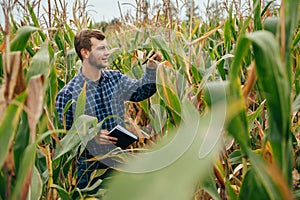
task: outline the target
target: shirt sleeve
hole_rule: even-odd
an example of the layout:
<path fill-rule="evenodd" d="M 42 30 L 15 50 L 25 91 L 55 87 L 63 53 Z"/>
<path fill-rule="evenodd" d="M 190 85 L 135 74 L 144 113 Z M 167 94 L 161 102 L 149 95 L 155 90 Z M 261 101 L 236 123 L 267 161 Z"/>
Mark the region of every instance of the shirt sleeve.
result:
<path fill-rule="evenodd" d="M 64 113 L 65 106 L 69 103 L 68 102 L 72 101 L 72 100 L 71 96 L 63 92 L 59 92 L 57 96 L 56 97 L 56 109 L 58 113 L 59 118 L 61 125 L 62 123 L 63 127 L 65 122 L 65 127 L 68 131 L 72 126 L 73 120 L 72 106 L 70 104 L 70 106 L 66 113 Z"/>
<path fill-rule="evenodd" d="M 142 78 L 138 80 L 136 79 L 132 79 L 125 75 L 123 75 L 121 83 L 122 83 L 123 91 L 126 100 L 137 102 L 141 101 L 150 97 L 156 92 L 156 69 L 150 69 L 146 68 L 144 74 Z"/>

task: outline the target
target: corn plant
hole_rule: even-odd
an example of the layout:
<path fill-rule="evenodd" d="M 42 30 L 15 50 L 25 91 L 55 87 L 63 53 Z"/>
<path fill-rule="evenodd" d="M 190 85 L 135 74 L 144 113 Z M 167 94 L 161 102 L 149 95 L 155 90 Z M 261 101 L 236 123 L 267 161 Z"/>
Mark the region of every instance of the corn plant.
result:
<path fill-rule="evenodd" d="M 135 78 L 141 78 L 143 71 L 143 55 L 153 49 L 161 51 L 165 60 L 164 66 L 157 68 L 157 93 L 149 99 L 138 103 L 126 103 L 126 120 L 134 132 L 144 138 L 135 144 L 138 154 L 134 154 L 137 158 L 129 158 L 130 163 L 122 168 L 111 180 L 103 180 L 80 191 L 76 186 L 76 155 L 86 141 L 95 135 L 100 125 L 96 119 L 83 115 L 85 94 L 83 90 L 77 101 L 76 119 L 71 129 L 66 132 L 64 124 L 60 124 L 54 107 L 55 95 L 78 71 L 80 63 L 76 57 L 72 42 L 76 31 L 84 27 L 93 28 L 93 23 L 87 14 L 87 1 L 76 1 L 73 7 L 73 15 L 70 23 L 66 23 L 66 1 L 48 1 L 45 17 L 39 14 L 40 2 L 13 2 L 9 5 L 1 3 L 5 12 L 16 5 L 23 16 L 19 21 L 12 16 L 6 14 L 6 25 L 0 34 L 0 74 L 1 80 L 0 115 L 0 199 L 84 199 L 92 196 L 107 199 L 274 199 L 295 199 L 299 197 L 299 179 L 295 178 L 299 172 L 299 105 L 299 10 L 299 1 L 283 0 L 277 10 L 274 1 L 264 4 L 257 0 L 247 1 L 247 15 L 241 15 L 238 2 L 223 1 L 219 5 L 224 7 L 224 18 L 217 18 L 207 6 L 208 22 L 190 13 L 189 21 L 182 21 L 177 17 L 181 8 L 169 1 L 157 1 L 153 8 L 147 7 L 147 1 L 137 1 L 135 17 L 124 16 L 122 22 L 99 27 L 105 30 L 110 46 L 114 50 L 110 58 L 111 69 L 117 69 Z M 109 190 L 102 189 L 91 195 L 90 191 L 101 184 L 108 185 Z M 100 175 L 102 171 L 97 171 L 93 176 Z"/>

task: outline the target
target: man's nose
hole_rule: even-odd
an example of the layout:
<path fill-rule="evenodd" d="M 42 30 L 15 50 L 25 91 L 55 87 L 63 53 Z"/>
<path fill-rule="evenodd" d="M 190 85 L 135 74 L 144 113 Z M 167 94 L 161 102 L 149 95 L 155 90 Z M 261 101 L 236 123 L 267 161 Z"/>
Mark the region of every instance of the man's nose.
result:
<path fill-rule="evenodd" d="M 107 47 L 105 50 L 105 55 L 108 55 L 106 56 L 110 55 L 110 51 Z"/>

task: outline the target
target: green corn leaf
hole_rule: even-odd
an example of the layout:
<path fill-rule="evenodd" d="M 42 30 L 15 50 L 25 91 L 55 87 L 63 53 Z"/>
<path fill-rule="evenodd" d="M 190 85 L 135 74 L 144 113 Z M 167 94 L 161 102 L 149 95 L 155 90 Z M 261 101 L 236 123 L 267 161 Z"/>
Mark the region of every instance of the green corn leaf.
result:
<path fill-rule="evenodd" d="M 64 41 L 64 37 L 62 36 L 60 31 L 58 31 L 55 35 L 54 39 L 57 46 L 60 52 L 61 51 L 63 54 L 64 56 L 65 54 Z"/>
<path fill-rule="evenodd" d="M 170 80 L 170 78 L 165 68 L 163 67 L 159 67 L 158 72 L 159 79 L 158 82 L 157 89 L 158 93 L 169 109 L 170 107 L 173 117 L 173 118 L 177 124 L 180 122 L 181 108 L 181 106 L 179 98 L 176 92 L 175 88 L 172 84 Z"/>
<path fill-rule="evenodd" d="M 292 105 L 292 112 L 295 112 L 300 109 L 300 94 L 299 94 L 294 101 Z"/>
<path fill-rule="evenodd" d="M 286 181 L 286 180 L 275 179 L 280 175 L 275 174 L 272 170 L 272 166 L 269 165 L 271 164 L 266 164 L 266 161 L 259 155 L 251 151 L 249 154 L 249 158 L 251 163 L 253 163 L 252 168 L 253 166 L 253 172 L 255 177 L 251 177 L 252 181 L 255 181 L 254 185 L 259 185 L 263 186 L 265 190 L 260 189 L 259 191 L 261 192 L 254 191 L 262 195 L 268 195 L 270 197 L 266 199 L 269 199 L 279 200 L 284 199 L 291 199 L 291 196 L 289 196 L 290 191 L 283 191 L 288 188 L 283 187 Z M 247 192 L 247 182 L 245 182 L 246 185 L 245 188 Z M 266 194 L 264 192 L 264 190 L 268 193 Z"/>
<path fill-rule="evenodd" d="M 231 29 L 230 29 L 232 21 L 228 20 L 225 22 L 224 29 L 224 41 L 227 53 L 228 52 L 229 52 L 231 48 Z"/>
<path fill-rule="evenodd" d="M 40 173 L 39 172 L 38 170 L 34 165 L 32 173 L 30 188 L 30 192 L 29 193 L 32 200 L 36 199 L 40 199 L 42 194 L 43 184 Z"/>
<path fill-rule="evenodd" d="M 156 35 L 151 38 L 152 44 L 154 48 L 154 49 L 158 49 L 162 54 L 165 60 L 167 60 L 172 63 L 172 57 L 168 51 L 169 49 L 168 45 L 164 39 L 160 35 Z"/>
<path fill-rule="evenodd" d="M 229 94 L 230 99 L 227 101 L 233 101 L 237 100 L 242 99 L 241 85 L 239 77 L 240 67 L 242 64 L 243 59 L 249 50 L 250 46 L 250 41 L 249 41 L 243 37 L 241 37 L 238 42 L 235 52 L 235 56 L 233 61 L 232 64 L 230 73 Z M 229 123 L 227 128 L 229 132 L 235 139 L 238 142 L 241 147 L 242 152 L 247 155 L 248 149 L 250 143 L 250 139 L 248 131 L 248 124 L 246 112 L 246 111 L 245 107 L 237 116 L 232 119 Z"/>
<path fill-rule="evenodd" d="M 229 87 L 228 86 L 228 82 L 208 82 L 210 83 L 206 83 L 203 94 L 204 97 L 203 97 L 209 107 L 211 107 L 215 105 L 220 102 L 226 101 L 227 98 L 225 92 L 225 88 Z"/>
<path fill-rule="evenodd" d="M 229 160 L 231 164 L 238 164 L 242 163 L 242 159 L 243 155 L 241 151 L 242 150 L 235 150 L 230 154 L 229 155 Z"/>
<path fill-rule="evenodd" d="M 38 28 L 31 26 L 24 26 L 20 28 L 19 28 L 16 34 L 16 35 L 12 41 L 11 40 L 10 49 L 12 51 L 24 51 L 26 47 L 28 41 L 32 32 L 39 30 Z"/>
<path fill-rule="evenodd" d="M 33 169 L 36 152 L 36 147 L 37 143 L 35 142 L 27 146 L 24 152 L 21 162 L 20 167 L 18 170 L 19 172 L 17 180 L 16 178 L 16 183 L 12 193 L 12 199 L 20 199 L 21 197 L 22 189 L 24 186 L 26 179 L 27 175 L 32 172 Z"/>
<path fill-rule="evenodd" d="M 269 32 L 273 33 L 274 36 L 276 36 L 279 30 L 280 21 L 278 17 L 269 17 L 265 19 L 264 24 L 264 30 L 271 31 Z"/>
<path fill-rule="evenodd" d="M 58 91 L 58 87 L 57 72 L 54 66 L 51 69 L 50 67 L 49 79 L 49 83 L 47 88 L 46 97 L 47 104 L 49 108 L 50 112 L 50 113 L 54 112 L 55 108 L 55 101 L 56 95 Z"/>
<path fill-rule="evenodd" d="M 64 39 L 68 45 L 69 44 L 71 46 L 73 46 L 73 38 L 71 33 L 66 31 L 69 29 L 69 27 L 66 28 L 67 30 L 64 30 L 63 35 L 64 35 Z"/>
<path fill-rule="evenodd" d="M 72 200 L 72 198 L 66 190 L 62 187 L 58 185 L 54 184 L 50 186 L 53 188 L 55 188 L 61 198 L 61 199 L 68 200 Z"/>
<path fill-rule="evenodd" d="M 297 34 L 296 32 L 296 35 L 293 41 L 292 46 L 295 47 L 297 46 L 300 40 L 300 32 L 299 30 Z"/>
<path fill-rule="evenodd" d="M 74 99 L 70 99 L 66 104 L 63 110 L 63 114 L 64 116 L 72 105 L 74 102 L 75 104 L 75 100 Z"/>
<path fill-rule="evenodd" d="M 229 180 L 225 182 L 226 186 L 226 193 L 230 200 L 237 200 L 238 198 L 236 192 L 232 187 Z"/>
<path fill-rule="evenodd" d="M 39 27 L 39 23 L 35 13 L 32 7 L 28 1 L 27 6 L 27 7 L 31 17 L 31 19 L 35 27 Z"/>
<path fill-rule="evenodd" d="M 208 100 L 209 98 L 210 105 L 210 109 L 212 114 L 211 118 L 216 121 L 220 124 L 224 124 L 219 128 L 223 129 L 223 125 L 225 125 L 226 118 L 231 118 L 232 116 L 228 115 L 226 111 L 231 112 L 230 107 L 230 105 L 227 109 L 227 98 L 227 93 L 228 83 L 226 82 L 210 82 L 205 85 L 204 94 L 204 95 Z M 210 128 L 205 138 L 206 143 L 205 141 L 200 147 L 201 154 L 200 152 L 199 154 L 199 158 L 205 157 L 211 150 L 216 143 L 220 137 L 220 134 L 215 134 L 214 132 L 210 132 Z M 216 115 L 212 115 L 216 113 L 219 113 Z M 217 129 L 217 126 L 213 128 Z M 230 103 L 234 103 L 236 102 L 232 102 Z M 237 108 L 234 109 L 238 110 Z"/>
<path fill-rule="evenodd" d="M 65 39 L 71 47 L 75 47 L 72 45 L 74 45 L 73 43 L 75 35 L 74 31 L 73 31 L 72 27 L 71 27 L 67 24 L 65 24 L 65 29 L 66 27 L 65 34 Z"/>
<path fill-rule="evenodd" d="M 16 135 L 14 141 L 14 151 L 15 163 L 15 167 L 17 170 L 19 169 L 21 160 L 24 152 L 29 143 L 30 133 L 29 127 L 27 113 L 26 115 L 25 111 L 22 111 L 20 115 L 20 121 Z M 17 172 L 18 174 L 18 171 Z"/>
<path fill-rule="evenodd" d="M 76 130 L 72 129 L 69 129 L 71 130 L 66 133 L 68 134 L 64 136 L 60 141 L 61 147 L 60 146 L 55 149 L 54 161 L 59 159 L 60 157 L 73 150 L 76 150 L 78 147 L 80 143 L 80 137 L 76 134 Z"/>
<path fill-rule="evenodd" d="M 4 193 L 6 193 L 5 189 L 6 191 L 6 182 L 5 173 L 1 173 L 0 176 L 0 199 L 6 199 L 6 194 Z"/>
<path fill-rule="evenodd" d="M 271 2 L 270 0 L 264 8 L 262 12 L 261 11 L 261 16 L 265 16 L 264 15 L 268 10 L 273 2 L 275 2 L 275 0 L 272 0 Z"/>
<path fill-rule="evenodd" d="M 211 197 L 215 200 L 221 200 L 221 198 L 218 191 L 215 183 L 215 178 L 214 180 L 215 176 L 214 175 L 213 170 L 210 170 L 209 174 L 208 172 L 208 176 L 209 176 L 206 181 L 202 181 L 205 182 L 201 185 L 201 189 L 202 188 L 209 193 Z"/>
<path fill-rule="evenodd" d="M 91 185 L 90 185 L 87 187 L 80 190 L 80 192 L 85 193 L 85 192 L 88 193 L 98 188 L 99 188 L 100 184 L 105 188 L 107 184 L 106 182 L 110 180 L 102 179 L 104 180 L 98 179 L 96 182 Z"/>
<path fill-rule="evenodd" d="M 162 130 L 165 125 L 167 118 L 167 116 L 166 109 L 162 106 L 158 104 L 151 106 L 151 111 L 152 115 L 150 115 L 151 125 L 152 123 L 154 130 L 155 128 L 156 133 L 161 133 Z"/>
<path fill-rule="evenodd" d="M 291 112 L 291 93 L 286 69 L 280 59 L 279 47 L 274 36 L 270 32 L 264 31 L 259 31 L 250 34 L 247 36 L 253 43 L 253 47 L 256 66 L 256 70 L 258 78 L 258 82 L 265 98 L 268 109 L 270 120 L 270 140 L 274 154 L 275 159 L 282 169 L 291 170 L 285 167 L 290 164 L 286 156 L 291 156 L 292 154 L 286 146 L 289 142 L 290 138 L 290 118 L 289 116 Z"/>
<path fill-rule="evenodd" d="M 247 32 L 247 28 L 248 30 L 249 26 L 252 22 L 252 18 L 250 17 L 248 17 L 246 21 L 245 19 L 245 21 L 241 27 L 239 33 L 241 36 L 246 34 Z"/>
<path fill-rule="evenodd" d="M 193 76 L 193 81 L 194 83 L 198 83 L 202 81 L 201 80 L 203 77 L 201 73 L 199 72 L 198 68 L 194 65 L 192 65 L 191 68 L 191 74 L 193 75 L 192 78 Z"/>
<path fill-rule="evenodd" d="M 191 34 L 190 37 L 193 38 L 193 36 L 197 37 L 197 33 L 199 32 L 199 29 L 201 21 L 199 20 L 197 20 L 195 26 L 194 24 L 194 29 L 193 29 Z"/>
<path fill-rule="evenodd" d="M 236 26 L 234 24 L 234 19 L 232 17 L 232 13 L 233 5 L 231 5 L 230 8 L 229 12 L 229 16 L 227 20 L 224 25 L 224 41 L 226 52 L 229 53 L 231 49 L 231 45 L 232 35 L 233 35 L 231 27 L 232 27 Z"/>
<path fill-rule="evenodd" d="M 48 44 L 47 42 L 42 45 L 40 50 L 36 53 L 32 60 L 31 64 L 26 75 L 26 82 L 28 82 L 31 77 L 36 75 L 43 74 L 47 79 L 50 68 L 50 63 L 49 65 L 50 59 L 48 48 Z"/>
<path fill-rule="evenodd" d="M 253 124 L 255 119 L 259 118 L 262 114 L 263 110 L 265 106 L 265 101 L 263 101 L 256 110 L 252 113 L 248 115 L 248 118 L 249 124 Z"/>
<path fill-rule="evenodd" d="M 86 102 L 86 82 L 85 82 L 81 91 L 77 99 L 76 105 L 76 109 L 74 117 L 74 122 L 83 114 L 84 114 Z"/>
<path fill-rule="evenodd" d="M 8 106 L 4 114 L 4 116 L 2 122 L 0 126 L 0 144 L 1 148 L 0 155 L 0 166 L 2 167 L 3 164 L 6 158 L 10 145 L 12 142 L 17 130 L 22 109 L 23 104 L 25 101 L 27 93 L 25 92 L 15 98 L 15 101 Z"/>
<path fill-rule="evenodd" d="M 262 28 L 261 12 L 261 1 L 259 0 L 253 0 L 254 14 L 254 30 L 261 30 Z"/>
<path fill-rule="evenodd" d="M 269 195 L 265 188 L 262 184 L 261 181 L 258 181 L 259 177 L 258 179 L 257 175 L 253 169 L 249 169 L 244 177 L 242 184 L 241 189 L 239 193 L 239 199 L 270 199 Z"/>
<path fill-rule="evenodd" d="M 40 27 L 39 22 L 39 20 L 38 20 L 34 10 L 33 9 L 29 2 L 28 1 L 27 6 L 28 10 L 32 21 L 35 27 Z M 47 37 L 46 36 L 40 29 L 39 31 L 38 31 L 43 41 L 45 41 Z"/>
<path fill-rule="evenodd" d="M 299 22 L 300 0 L 284 0 L 284 22 L 280 22 L 285 24 L 285 47 L 284 52 L 281 53 L 284 54 L 287 72 L 290 88 L 292 84 L 293 68 L 293 63 L 291 57 L 291 47 L 293 40 L 296 27 L 297 28 L 299 28 Z"/>
<path fill-rule="evenodd" d="M 55 152 L 55 159 L 57 159 L 68 152 L 72 150 L 76 150 L 80 144 L 82 142 L 88 140 L 85 138 L 90 137 L 90 135 L 95 133 L 93 132 L 90 133 L 88 129 L 89 129 L 93 123 L 94 128 L 95 127 L 96 127 L 97 120 L 95 118 L 88 116 L 84 115 L 85 106 L 86 102 L 86 84 L 85 82 L 82 90 L 77 98 L 76 107 L 73 123 L 71 128 L 61 141 L 62 146 L 57 148 Z M 64 113 L 66 113 L 74 101 L 70 100 L 64 109 Z"/>
<path fill-rule="evenodd" d="M 29 54 L 32 58 L 35 54 L 35 51 L 30 47 L 28 46 L 27 45 L 26 50 Z"/>
<path fill-rule="evenodd" d="M 82 144 L 82 142 L 85 146 L 89 140 L 90 139 L 95 136 L 95 135 L 97 131 L 97 119 L 93 117 L 85 115 L 81 115 L 73 124 L 71 128 L 64 137 L 60 140 L 61 146 L 59 146 L 55 149 L 54 160 L 58 159 L 65 154 L 73 150 L 77 150 L 80 144 Z M 89 127 L 93 126 L 93 128 Z"/>
<path fill-rule="evenodd" d="M 108 192 L 107 199 L 128 199 L 132 200 L 139 199 L 149 200 L 158 199 L 169 199 L 176 200 L 191 199 L 191 194 L 196 183 L 207 181 L 207 175 L 212 166 L 211 160 L 214 156 L 218 147 L 217 143 L 205 158 L 200 159 L 196 156 L 199 152 L 199 148 L 204 141 L 203 139 L 207 131 L 209 117 L 201 120 L 198 112 L 187 100 L 183 104 L 183 123 L 176 132 L 175 137 L 170 141 L 168 137 L 154 149 L 129 162 L 129 166 L 123 168 L 133 173 L 122 173 L 112 179 L 109 184 L 110 191 Z M 211 127 L 216 133 L 220 131 L 217 127 L 222 125 L 217 121 L 213 120 Z M 177 172 L 188 167 L 184 174 Z"/>
<path fill-rule="evenodd" d="M 234 56 L 230 54 L 225 54 L 227 55 L 222 56 L 217 62 L 212 64 L 209 68 L 205 70 L 204 74 L 200 83 L 200 89 L 202 89 L 205 84 L 210 80 L 208 79 L 214 75 L 215 74 L 213 74 L 215 70 L 222 61 L 230 58 L 233 58 Z"/>

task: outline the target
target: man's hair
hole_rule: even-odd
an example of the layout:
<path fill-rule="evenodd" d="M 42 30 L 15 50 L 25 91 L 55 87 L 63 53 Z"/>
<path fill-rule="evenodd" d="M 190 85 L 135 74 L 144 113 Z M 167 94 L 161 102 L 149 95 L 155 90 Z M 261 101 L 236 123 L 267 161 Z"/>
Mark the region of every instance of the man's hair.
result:
<path fill-rule="evenodd" d="M 74 44 L 76 52 L 80 59 L 83 60 L 81 53 L 81 49 L 85 49 L 89 51 L 91 50 L 91 45 L 92 47 L 91 41 L 90 39 L 94 37 L 95 38 L 99 40 L 104 40 L 105 38 L 105 36 L 103 32 L 99 30 L 95 29 L 85 29 L 76 34 L 74 41 Z"/>

